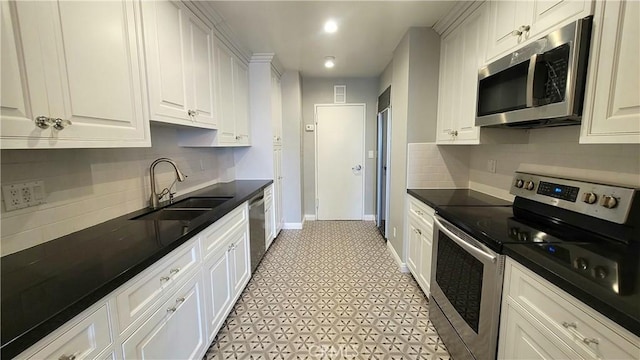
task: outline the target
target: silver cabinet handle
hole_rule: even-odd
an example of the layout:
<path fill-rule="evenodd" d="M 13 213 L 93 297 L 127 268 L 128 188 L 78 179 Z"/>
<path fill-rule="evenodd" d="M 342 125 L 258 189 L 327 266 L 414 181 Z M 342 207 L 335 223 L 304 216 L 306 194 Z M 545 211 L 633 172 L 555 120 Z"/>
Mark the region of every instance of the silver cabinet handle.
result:
<path fill-rule="evenodd" d="M 70 355 L 62 355 L 57 359 L 60 360 L 76 360 L 77 354 L 79 353 L 74 353 Z"/>
<path fill-rule="evenodd" d="M 520 36 L 526 32 L 528 32 L 530 29 L 530 25 L 523 25 L 518 28 L 519 29 L 513 30 L 511 34 L 514 36 Z"/>
<path fill-rule="evenodd" d="M 36 126 L 42 129 L 46 129 L 50 127 L 51 126 L 53 122 L 51 118 L 44 116 L 38 116 L 37 118 L 36 116 L 35 122 Z"/>
<path fill-rule="evenodd" d="M 160 278 L 160 282 L 169 281 L 170 279 L 171 278 L 167 276 L 163 276 L 161 277 Z"/>
<path fill-rule="evenodd" d="M 195 117 L 197 114 L 197 112 L 193 110 L 188 110 L 188 116 L 193 117 Z"/>
<path fill-rule="evenodd" d="M 179 304 L 185 301 L 185 297 L 181 297 L 176 299 L 176 304 Z"/>
<path fill-rule="evenodd" d="M 599 343 L 598 339 L 594 338 L 585 338 L 584 337 L 583 342 L 588 345 L 593 344 L 598 345 Z"/>
<path fill-rule="evenodd" d="M 357 165 L 353 167 L 352 166 L 352 170 L 356 171 L 360 171 L 362 168 L 363 167 L 359 164 Z"/>
<path fill-rule="evenodd" d="M 577 329 L 577 324 L 574 322 L 569 323 L 567 322 L 562 322 L 562 326 L 568 329 L 568 328 L 572 328 Z"/>
<path fill-rule="evenodd" d="M 179 268 L 173 268 L 175 269 L 171 269 L 170 272 L 171 275 L 177 274 L 181 269 Z"/>
<path fill-rule="evenodd" d="M 234 138 L 237 140 L 241 140 L 242 138 L 243 137 L 239 135 Z"/>
<path fill-rule="evenodd" d="M 178 308 L 174 306 L 174 307 L 167 308 L 167 310 L 165 310 L 169 313 L 175 312 L 177 309 Z"/>
<path fill-rule="evenodd" d="M 53 128 L 59 131 L 64 130 L 66 126 L 72 125 L 72 122 L 68 120 L 65 119 L 65 120 L 58 118 L 54 119 L 53 120 Z"/>

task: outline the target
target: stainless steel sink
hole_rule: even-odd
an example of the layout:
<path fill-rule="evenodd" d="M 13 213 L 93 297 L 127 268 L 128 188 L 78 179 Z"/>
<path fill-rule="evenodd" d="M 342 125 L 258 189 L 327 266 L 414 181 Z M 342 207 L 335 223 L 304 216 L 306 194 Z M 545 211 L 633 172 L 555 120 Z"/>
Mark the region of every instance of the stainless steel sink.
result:
<path fill-rule="evenodd" d="M 230 199 L 232 197 L 191 197 L 178 202 L 166 207 L 165 209 L 178 209 L 176 208 L 193 209 L 198 208 L 210 210 L 219 206 Z"/>
<path fill-rule="evenodd" d="M 192 220 L 203 214 L 207 212 L 212 209 L 173 209 L 165 208 L 156 211 L 133 218 L 132 220 L 188 220 L 186 221 Z"/>
<path fill-rule="evenodd" d="M 191 197 L 193 198 L 188 198 L 166 207 L 131 219 L 132 220 L 177 220 L 190 221 L 219 206 L 231 198 L 232 197 Z"/>

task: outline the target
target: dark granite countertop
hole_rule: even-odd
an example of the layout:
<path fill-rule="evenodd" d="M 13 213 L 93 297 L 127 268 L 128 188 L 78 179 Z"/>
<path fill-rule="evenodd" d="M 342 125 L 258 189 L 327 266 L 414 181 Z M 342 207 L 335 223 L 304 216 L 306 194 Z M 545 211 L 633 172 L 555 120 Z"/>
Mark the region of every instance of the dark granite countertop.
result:
<path fill-rule="evenodd" d="M 4 257 L 0 258 L 1 284 L 1 358 L 11 358 L 23 351 L 141 272 L 272 183 L 272 180 L 238 180 L 232 182 L 213 185 L 176 198 L 174 202 L 190 197 L 231 197 L 228 201 L 191 221 L 163 220 L 129 220 L 150 211 L 146 208 Z"/>
<path fill-rule="evenodd" d="M 408 189 L 406 192 L 433 208 L 436 209 L 442 206 L 512 206 L 511 202 L 488 195 L 484 193 L 468 189 Z"/>

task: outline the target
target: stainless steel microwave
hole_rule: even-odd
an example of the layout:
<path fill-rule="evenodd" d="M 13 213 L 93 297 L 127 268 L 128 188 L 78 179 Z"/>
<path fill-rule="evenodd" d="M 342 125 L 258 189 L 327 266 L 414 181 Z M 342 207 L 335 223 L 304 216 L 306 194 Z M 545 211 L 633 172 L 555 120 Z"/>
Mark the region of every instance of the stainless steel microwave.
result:
<path fill-rule="evenodd" d="M 475 125 L 480 126 L 530 128 L 579 124 L 582 113 L 591 31 L 592 17 L 579 20 L 550 33 L 534 42 L 481 68 L 478 75 L 478 92 Z"/>

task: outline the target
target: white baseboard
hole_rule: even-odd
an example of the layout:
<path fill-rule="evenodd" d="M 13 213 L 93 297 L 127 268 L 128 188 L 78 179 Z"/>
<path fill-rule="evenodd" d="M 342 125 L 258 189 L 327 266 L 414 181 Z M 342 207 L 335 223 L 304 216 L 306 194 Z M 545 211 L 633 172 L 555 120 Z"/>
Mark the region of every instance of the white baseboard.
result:
<path fill-rule="evenodd" d="M 304 219 L 306 221 L 315 221 L 316 219 L 316 215 L 314 214 L 305 214 Z"/>
<path fill-rule="evenodd" d="M 367 214 L 369 215 L 364 215 L 363 220 L 364 221 L 375 221 L 375 215 L 371 214 Z"/>
<path fill-rule="evenodd" d="M 398 265 L 399 267 L 400 272 L 405 273 L 409 273 L 409 270 L 407 264 L 403 262 L 402 261 L 393 247 L 390 241 L 387 241 L 387 246 L 394 259 Z"/>
<path fill-rule="evenodd" d="M 299 230 L 303 228 L 304 219 L 303 222 L 297 223 L 284 223 L 283 225 L 283 229 L 292 229 Z"/>

